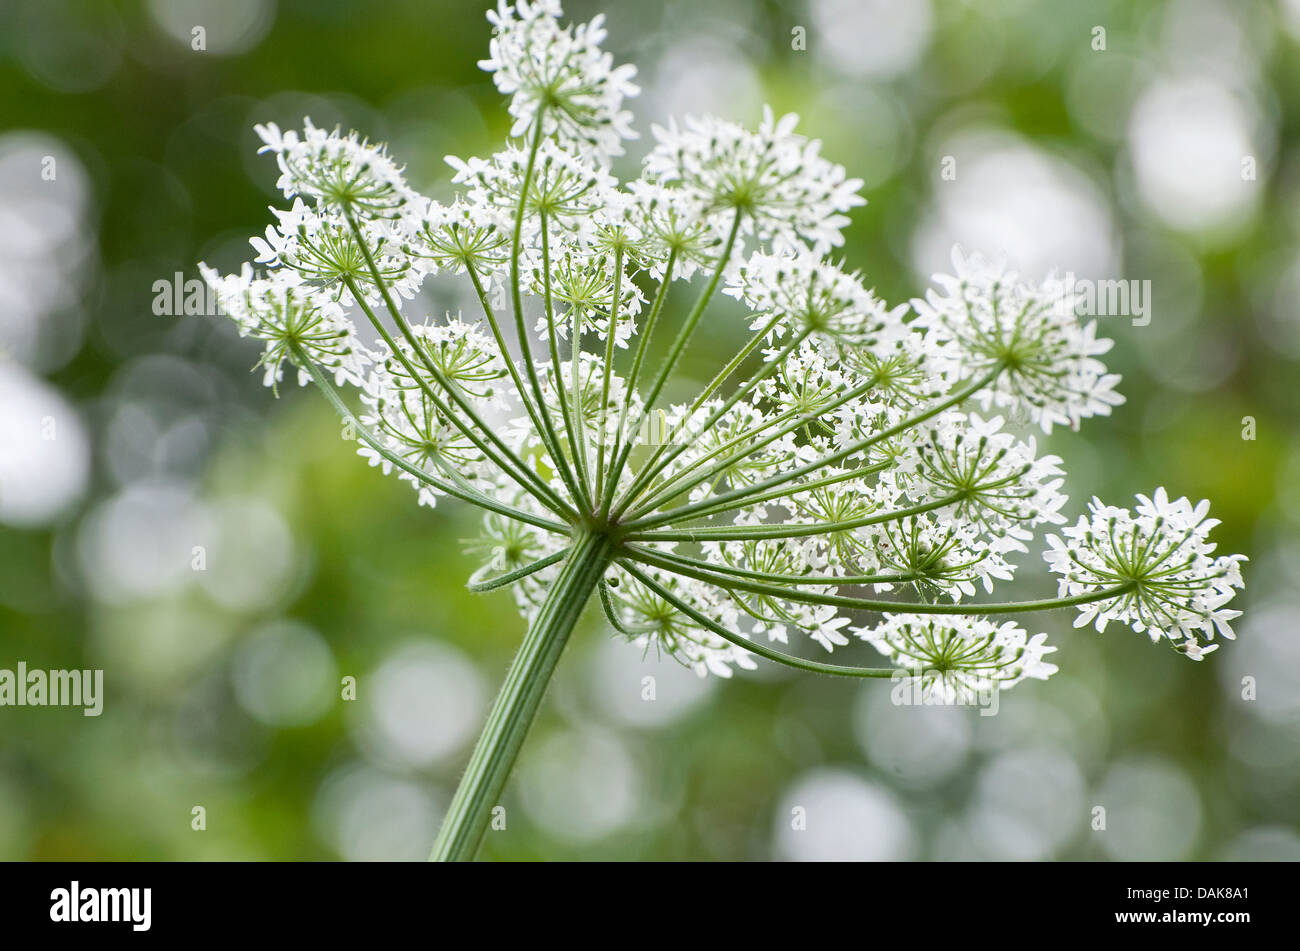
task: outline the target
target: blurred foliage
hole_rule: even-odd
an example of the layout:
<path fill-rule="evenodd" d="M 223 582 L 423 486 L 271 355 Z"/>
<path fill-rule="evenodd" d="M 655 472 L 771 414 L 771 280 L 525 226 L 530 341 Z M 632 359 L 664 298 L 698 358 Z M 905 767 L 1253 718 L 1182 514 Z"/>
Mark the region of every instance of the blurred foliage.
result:
<path fill-rule="evenodd" d="M 731 859 L 854 854 L 882 858 L 1137 858 L 1300 857 L 1300 657 L 1292 592 L 1300 583 L 1299 213 L 1300 13 L 1294 3 L 1012 1 L 863 4 L 881 25 L 833 0 L 654 4 L 569 2 L 574 20 L 606 11 L 616 58 L 638 62 L 648 95 L 634 105 L 644 137 L 668 109 L 711 108 L 752 123 L 760 102 L 797 112 L 828 155 L 869 180 L 843 253 L 890 302 L 924 291 L 917 233 L 939 202 L 941 147 L 965 126 L 991 123 L 1033 152 L 1079 170 L 1104 214 L 1114 276 L 1153 280 L 1152 326 L 1102 319 L 1129 402 L 1113 418 L 1049 439 L 1071 471 L 1075 511 L 1094 493 L 1118 504 L 1155 486 L 1213 501 L 1221 549 L 1251 555 L 1241 638 L 1198 666 L 1129 632 L 1071 631 L 1069 616 L 1045 617 L 1063 673 L 1008 693 L 997 716 L 891 707 L 886 688 L 772 671 L 706 684 L 615 641 L 595 611 L 575 638 L 507 796 L 507 829 L 488 835 L 486 858 Z M 479 4 L 396 0 L 363 5 L 314 0 L 166 3 L 12 0 L 0 12 L 0 144 L 23 131 L 54 138 L 84 167 L 91 195 L 82 227 L 93 250 L 78 266 L 78 290 L 53 324 L 85 338 L 35 368 L 79 410 L 94 460 L 83 496 L 45 525 L 0 528 L 0 667 L 104 668 L 108 698 L 97 720 L 67 708 L 0 708 L 0 859 L 420 858 L 522 630 L 508 594 L 467 594 L 473 515 L 452 504 L 418 510 L 408 488 L 361 463 L 318 394 L 286 385 L 276 401 L 250 372 L 256 352 L 215 319 L 153 315 L 154 280 L 196 276 L 196 261 L 236 268 L 275 200 L 273 162 L 255 155 L 254 121 L 341 123 L 390 142 L 418 187 L 446 193 L 445 153 L 486 154 L 506 134 L 505 112 L 477 65 L 489 38 Z M 1195 42 L 1239 71 L 1223 83 L 1249 90 L 1260 148 L 1256 193 L 1233 224 L 1190 230 L 1160 218 L 1134 170 L 1133 96 Z M 743 326 L 724 302 L 703 329 L 684 374 L 703 378 L 728 354 Z M 1050 583 L 1033 553 L 1008 596 L 1045 592 Z M 299 708 L 275 708 L 276 678 L 305 678 Z M 167 568 L 165 579 L 114 580 L 130 558 Z M 208 19 L 208 51 L 192 51 L 183 27 Z M 1235 36 L 1188 33 L 1218 16 L 1241 27 Z M 281 617 L 307 625 L 303 638 L 267 637 Z M 641 699 L 645 675 L 655 676 L 662 716 Z M 1049 224 L 1064 248 L 1080 223 L 1067 217 Z M 190 572 L 192 544 L 210 548 L 206 572 Z M 915 54 L 881 73 L 870 58 L 907 52 Z M 791 809 L 807 806 L 809 830 L 791 834 Z M 1241 700 L 1241 677 L 1256 677 L 1260 701 Z M 340 678 L 357 677 L 357 700 L 340 700 Z M 1108 832 L 1090 829 L 1095 805 L 1108 808 Z M 1090 48 L 1096 24 L 1106 26 L 1107 50 Z M 192 807 L 206 808 L 206 831 L 191 829 Z M 437 291 L 428 306 L 455 309 L 461 303 Z M 846 650 L 844 663 L 871 661 L 861 647 Z M 1245 416 L 1255 418 L 1257 439 L 1241 438 Z"/>

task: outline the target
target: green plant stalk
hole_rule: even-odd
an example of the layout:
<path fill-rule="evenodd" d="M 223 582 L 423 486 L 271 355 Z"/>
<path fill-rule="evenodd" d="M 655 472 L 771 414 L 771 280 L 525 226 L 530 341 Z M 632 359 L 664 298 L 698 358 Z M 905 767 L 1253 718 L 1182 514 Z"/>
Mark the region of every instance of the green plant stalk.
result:
<path fill-rule="evenodd" d="M 570 404 L 561 370 L 562 365 L 553 303 L 547 215 L 543 212 L 540 216 L 543 263 L 543 285 L 548 344 L 551 357 L 551 367 L 555 382 L 554 387 L 573 463 L 574 478 L 579 492 L 574 501 L 591 509 L 591 498 L 588 492 L 589 479 L 585 467 L 585 454 L 581 449 L 575 426 L 573 415 L 574 408 Z M 578 342 L 574 340 L 573 374 L 578 375 Z"/>
<path fill-rule="evenodd" d="M 434 843 L 430 859 L 434 861 L 471 861 L 476 854 L 523 742 L 534 719 L 555 668 L 582 611 L 594 593 L 612 558 L 613 545 L 606 534 L 581 531 L 575 538 L 558 576 L 531 624 L 498 695 Z"/>
<path fill-rule="evenodd" d="M 706 431 L 725 415 L 734 405 L 750 393 L 772 373 L 779 369 L 787 357 L 811 334 L 806 330 L 794 336 L 793 340 L 738 388 L 697 427 L 700 432 Z M 686 429 L 696 414 L 722 385 L 767 337 L 778 319 L 774 317 L 768 324 L 755 334 L 701 392 L 683 416 L 680 428 Z M 639 496 L 650 489 L 654 478 L 686 450 L 687 444 L 671 446 L 667 442 L 655 450 L 628 490 L 629 505 L 634 504 Z"/>
<path fill-rule="evenodd" d="M 621 245 L 615 250 L 613 288 L 605 351 L 605 358 L 602 374 L 600 429 L 596 455 L 596 473 L 593 483 L 593 492 L 601 493 L 604 482 L 605 457 L 608 432 L 606 416 L 610 395 L 612 368 L 615 360 L 616 332 L 619 311 L 624 250 Z M 576 346 L 573 361 L 578 361 Z"/>
<path fill-rule="evenodd" d="M 564 503 L 482 419 L 452 384 L 430 360 L 414 336 L 379 272 L 374 258 L 355 218 L 350 211 L 344 212 L 358 247 L 366 260 L 369 271 L 394 322 L 412 350 L 457 408 L 468 417 L 468 423 L 456 415 L 447 403 L 440 399 L 417 372 L 411 362 L 401 351 L 391 335 L 369 305 L 352 275 L 344 276 L 344 282 L 356 301 L 381 337 L 412 378 L 443 415 L 522 488 L 553 511 L 566 513 Z M 480 432 L 497 448 L 492 449 L 484 442 Z"/>
<path fill-rule="evenodd" d="M 578 485 L 565 457 L 544 398 L 532 351 L 525 319 L 519 269 L 522 241 L 522 228 L 527 202 L 528 191 L 532 182 L 536 159 L 543 137 L 543 110 L 539 109 L 525 174 L 516 211 L 511 247 L 510 284 L 516 332 L 524 366 L 542 424 L 541 435 L 551 454 L 553 466 L 575 500 L 583 498 L 585 493 Z M 558 360 L 553 370 L 559 383 Z"/>
<path fill-rule="evenodd" d="M 667 357 L 658 372 L 633 426 L 633 432 L 647 419 L 694 331 L 722 277 L 738 236 L 742 213 L 738 210 L 734 218 L 724 247 L 710 278 L 673 342 Z M 635 444 L 629 439 L 610 468 L 610 485 L 616 487 Z M 615 516 L 620 515 L 626 501 L 615 505 Z M 665 275 L 665 284 L 661 286 L 661 291 L 666 288 L 668 275 Z M 630 395 L 633 382 L 630 378 L 628 385 Z"/>

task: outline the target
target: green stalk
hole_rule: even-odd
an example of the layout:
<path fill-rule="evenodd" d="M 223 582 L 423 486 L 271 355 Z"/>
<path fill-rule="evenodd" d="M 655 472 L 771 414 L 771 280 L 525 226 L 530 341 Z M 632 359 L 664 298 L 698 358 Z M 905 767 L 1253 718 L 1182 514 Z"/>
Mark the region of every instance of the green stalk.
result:
<path fill-rule="evenodd" d="M 714 292 L 731 257 L 739 232 L 741 212 L 737 209 L 727 239 L 712 275 L 684 322 L 672 344 L 670 350 L 651 387 L 633 427 L 633 432 L 647 419 L 693 333 Z M 616 488 L 621 474 L 634 447 L 634 441 L 629 440 L 623 447 L 611 470 L 609 485 Z M 629 395 L 633 383 L 629 380 Z"/>
<path fill-rule="evenodd" d="M 744 569 L 733 565 L 712 563 L 665 551 L 646 549 L 637 545 L 628 545 L 626 550 L 629 558 L 633 560 L 644 553 L 657 557 L 666 564 L 672 563 L 722 576 L 788 585 L 815 585 L 838 586 L 880 584 L 906 584 L 925 580 L 925 575 L 914 572 L 847 575 L 841 576 L 810 574 L 795 574 Z"/>
<path fill-rule="evenodd" d="M 822 663 L 779 651 L 739 635 L 700 612 L 658 583 L 649 575 L 639 570 L 634 563 L 620 559 L 620 565 L 646 587 L 697 623 L 733 644 L 779 664 L 811 672 L 850 677 L 890 679 L 897 672 L 898 668 L 855 667 Z"/>
<path fill-rule="evenodd" d="M 606 417 L 611 385 L 611 375 L 615 357 L 615 337 L 620 301 L 623 264 L 623 249 L 620 245 L 615 251 L 614 266 L 613 293 L 605 349 L 605 358 L 602 375 L 600 426 L 595 477 L 592 487 L 594 493 L 603 494 L 605 464 L 606 440 L 608 433 L 608 421 Z"/>
<path fill-rule="evenodd" d="M 711 584 L 725 590 L 739 590 L 761 595 L 776 597 L 799 603 L 827 605 L 843 609 L 885 612 L 977 616 L 1037 612 L 1084 605 L 1122 596 L 1136 588 L 1136 582 L 1131 581 L 1069 597 L 1016 602 L 988 603 L 919 603 L 858 598 L 802 590 L 797 588 L 729 577 L 660 558 L 648 550 L 638 547 L 619 563 L 626 567 L 634 561 Z M 792 584 L 802 583 L 795 575 L 790 580 Z"/>
<path fill-rule="evenodd" d="M 669 254 L 666 264 L 665 273 L 644 326 L 639 337 L 631 369 L 624 383 L 624 397 L 621 403 L 620 413 L 613 446 L 609 456 L 608 474 L 602 495 L 602 506 L 599 514 L 602 519 L 608 516 L 617 488 L 618 479 L 622 469 L 617 460 L 626 458 L 622 450 L 628 418 L 642 363 L 647 351 L 647 347 L 668 292 L 676 259 L 677 252 L 674 248 Z"/>
<path fill-rule="evenodd" d="M 547 328 L 547 338 L 559 407 L 573 460 L 575 477 L 579 491 L 574 501 L 591 509 L 591 500 L 587 487 L 589 480 L 585 470 L 585 455 L 581 450 L 573 418 L 573 408 L 570 404 L 562 376 L 562 367 L 553 305 L 547 216 L 544 212 L 540 215 L 543 263 L 544 302 Z M 577 340 L 574 342 L 573 360 L 578 360 Z M 576 363 L 573 369 L 576 378 L 578 370 Z"/>
<path fill-rule="evenodd" d="M 515 216 L 511 248 L 510 282 L 516 332 L 526 373 L 540 414 L 543 438 L 550 450 L 554 467 L 569 490 L 573 501 L 577 504 L 584 496 L 564 455 L 544 398 L 532 351 L 524 314 L 519 269 L 522 240 L 522 227 L 527 201 L 528 190 L 531 185 L 536 159 L 543 137 L 543 110 L 535 117 L 536 129 L 533 137 Z M 556 366 L 557 382 L 559 370 Z"/>
<path fill-rule="evenodd" d="M 697 485 L 712 480 L 725 473 L 728 468 L 745 457 L 779 440 L 784 436 L 820 419 L 839 407 L 870 391 L 875 384 L 864 383 L 843 392 L 833 400 L 810 411 L 802 412 L 792 407 L 715 447 L 688 467 L 672 475 L 659 485 L 637 506 L 637 512 L 653 513 L 662 505 Z M 712 418 L 698 430 L 691 428 L 688 433 L 704 432 L 713 422 Z M 726 457 L 710 466 L 705 465 L 719 456 Z M 636 515 L 632 520 L 640 523 L 642 516 Z M 677 519 L 663 518 L 658 524 Z M 686 448 L 687 443 L 679 443 L 679 447 Z M 713 502 L 712 497 L 701 502 Z M 631 505 L 630 500 L 623 509 Z M 738 451 L 727 456 L 734 449 Z"/>
<path fill-rule="evenodd" d="M 554 670 L 580 615 L 611 561 L 612 545 L 608 535 L 584 532 L 576 537 L 561 569 L 528 631 L 497 697 L 429 856 L 434 861 L 470 861 L 477 851 L 508 778 L 520 748 L 538 710 Z"/>
<path fill-rule="evenodd" d="M 820 469 L 840 462 L 935 416 L 949 408 L 958 405 L 995 381 L 1005 368 L 1000 363 L 995 369 L 942 401 L 888 429 L 854 442 L 831 454 L 749 486 L 745 486 L 672 510 L 652 515 L 636 514 L 627 526 L 641 528 L 678 521 L 704 508 L 713 508 L 719 504 L 745 500 L 756 493 L 785 485 Z M 710 477 L 732 462 L 728 460 L 674 490 L 677 495 Z M 749 451 L 771 442 L 777 435 L 756 444 Z M 783 427 L 780 434 L 792 431 L 789 427 Z M 844 402 L 841 397 L 834 405 Z M 649 512 L 648 506 L 641 511 Z"/>
<path fill-rule="evenodd" d="M 727 412 L 781 366 L 784 361 L 811 332 L 806 330 L 796 335 L 772 360 L 768 361 L 745 383 L 734 392 L 697 427 L 697 431 L 704 432 L 725 416 Z M 758 332 L 714 378 L 702 391 L 684 415 L 679 429 L 686 430 L 696 414 L 731 375 L 765 339 L 779 318 L 774 318 Z M 656 448 L 626 493 L 627 502 L 619 507 L 623 512 L 644 492 L 649 490 L 655 477 L 666 468 L 688 448 L 689 443 L 680 443 L 674 446 L 665 443 Z"/>
<path fill-rule="evenodd" d="M 959 503 L 967 497 L 961 494 L 955 494 L 908 507 L 840 521 L 805 523 L 782 522 L 769 524 L 706 526 L 673 530 L 629 530 L 625 538 L 630 541 L 731 541 L 796 538 L 835 534 L 873 525 L 898 521 Z"/>
<path fill-rule="evenodd" d="M 540 414 L 524 384 L 517 366 L 503 335 L 498 319 L 487 297 L 486 292 L 476 271 L 467 265 L 467 271 L 505 365 L 514 385 L 516 394 L 530 417 L 547 453 L 555 457 L 559 448 L 546 442 L 546 432 L 542 424 Z"/>
<path fill-rule="evenodd" d="M 877 463 L 842 471 L 830 476 L 788 487 L 779 487 L 743 500 L 726 503 L 695 512 L 689 520 L 701 519 L 774 500 L 781 500 L 781 504 L 794 511 L 801 512 L 801 504 L 795 500 L 796 496 L 834 485 L 864 477 L 891 468 L 890 463 Z"/>

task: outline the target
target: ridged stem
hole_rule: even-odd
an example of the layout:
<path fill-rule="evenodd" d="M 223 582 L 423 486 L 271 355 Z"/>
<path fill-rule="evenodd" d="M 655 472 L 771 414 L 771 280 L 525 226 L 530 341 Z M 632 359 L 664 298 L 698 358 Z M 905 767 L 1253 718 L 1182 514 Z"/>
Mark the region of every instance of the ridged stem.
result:
<path fill-rule="evenodd" d="M 555 668 L 582 611 L 594 592 L 611 560 L 612 545 L 607 535 L 583 532 L 576 536 L 558 575 L 530 626 L 496 699 L 429 856 L 434 861 L 470 861 L 476 854 L 523 742 L 539 708 Z"/>

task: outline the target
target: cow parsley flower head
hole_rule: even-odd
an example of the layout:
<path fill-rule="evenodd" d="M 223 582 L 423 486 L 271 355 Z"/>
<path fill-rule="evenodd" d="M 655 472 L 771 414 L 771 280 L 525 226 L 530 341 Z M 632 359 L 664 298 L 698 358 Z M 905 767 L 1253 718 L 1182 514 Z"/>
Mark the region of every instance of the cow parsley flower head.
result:
<path fill-rule="evenodd" d="M 648 584 L 624 573 L 618 573 L 610 578 L 604 590 L 607 615 L 616 629 L 630 638 L 636 647 L 659 656 L 665 654 L 702 676 L 710 674 L 730 679 L 734 666 L 752 670 L 757 666 L 749 652 L 725 640 L 692 615 L 701 614 L 728 615 L 728 609 L 707 589 L 680 578 L 661 574 Z M 664 589 L 656 590 L 651 586 L 665 585 Z"/>
<path fill-rule="evenodd" d="M 1103 632 L 1110 621 L 1118 621 L 1158 642 L 1163 636 L 1196 661 L 1219 645 L 1201 643 L 1219 636 L 1235 638 L 1230 622 L 1242 612 L 1225 607 L 1243 583 L 1239 564 L 1246 559 L 1240 555 L 1217 556 L 1208 535 L 1219 520 L 1207 518 L 1210 503 L 1206 499 L 1194 506 L 1186 497 L 1171 502 L 1163 486 L 1150 497 L 1138 495 L 1136 508 L 1132 511 L 1109 506 L 1094 498 L 1089 515 L 1047 539 L 1051 549 L 1044 554 L 1050 569 L 1061 574 L 1060 595 L 1073 596 L 1115 590 L 1114 596 L 1080 605 L 1076 628 L 1095 622 L 1096 629 Z"/>
<path fill-rule="evenodd" d="M 396 244 L 386 220 L 368 220 L 360 223 L 350 222 L 334 213 L 318 214 L 298 198 L 289 210 L 273 210 L 278 223 L 267 227 L 265 235 L 252 237 L 249 242 L 258 253 L 255 262 L 294 272 L 303 283 L 332 290 L 336 299 L 351 301 L 354 287 L 364 288 L 361 293 L 377 298 L 379 282 L 403 297 L 411 297 L 424 275 Z M 367 259 L 367 250 L 376 264 L 377 279 Z"/>
<path fill-rule="evenodd" d="M 252 244 L 257 259 L 230 276 L 202 270 L 240 334 L 261 341 L 265 381 L 275 387 L 287 362 L 325 394 L 370 464 L 409 483 L 423 506 L 450 499 L 484 510 L 472 590 L 510 589 L 529 630 L 434 849 L 438 857 L 470 856 L 582 607 L 599 602 L 612 629 L 642 650 L 666 654 L 701 675 L 729 676 L 765 660 L 821 674 L 888 679 L 898 673 L 946 703 L 1052 674 L 1046 643 L 998 615 L 1078 606 L 1081 623 L 1121 620 L 1200 659 L 1230 634 L 1241 556 L 1214 556 L 1205 505 L 1169 501 L 1162 489 L 1131 512 L 1093 503 L 1091 515 L 1049 537 L 1048 563 L 1062 575 L 1059 599 L 1003 603 L 987 600 L 1043 526 L 1065 525 L 1064 462 L 1003 424 L 1024 412 L 1044 429 L 1106 413 L 1121 401 L 1101 357 L 1111 345 L 1075 319 L 1052 283 L 1028 284 L 1004 268 L 957 252 L 954 271 L 909 309 L 880 301 L 861 275 L 830 259 L 861 185 L 769 109 L 756 130 L 711 118 L 660 127 L 638 178 L 622 183 L 609 164 L 631 132 L 623 105 L 633 74 L 601 51 L 603 21 L 564 27 L 556 0 L 499 2 L 487 68 L 508 100 L 516 137 L 485 158 L 450 157 L 452 197 L 436 203 L 410 190 L 386 150 L 350 133 L 258 127 L 289 205 Z M 427 318 L 416 294 L 431 275 L 460 280 L 474 313 Z M 827 662 L 854 634 L 874 644 L 893 666 L 857 667 Z M 736 345 L 724 358 L 689 354 L 699 327 Z M 684 365 L 708 380 L 693 391 L 673 382 Z M 741 316 L 710 310 L 723 292 L 739 301 Z"/>
<path fill-rule="evenodd" d="M 872 348 L 888 330 L 901 322 L 905 306 L 891 311 L 862 284 L 860 275 L 847 273 L 806 248 L 790 254 L 754 253 L 739 274 L 732 278 L 724 292 L 744 302 L 754 312 L 752 331 L 768 326 L 774 339 L 800 333 L 855 347 Z"/>
<path fill-rule="evenodd" d="M 612 56 L 599 48 L 606 36 L 601 14 L 585 25 L 560 26 L 559 18 L 563 15 L 560 0 L 521 0 L 513 4 L 499 0 L 498 8 L 487 15 L 493 29 L 489 57 L 478 64 L 491 74 L 499 91 L 510 97 L 509 111 L 515 122 L 510 135 L 525 137 L 541 118 L 541 132 L 554 137 L 562 146 L 585 148 L 604 162 L 610 157 L 623 154 L 623 140 L 637 137 L 631 126 L 631 113 L 621 107 L 625 98 L 636 96 L 639 88 L 632 82 L 637 70 L 631 65 L 614 66 Z"/>
<path fill-rule="evenodd" d="M 1034 438 L 1023 440 L 1002 429 L 1002 417 L 985 420 L 974 414 L 953 414 L 942 416 L 937 423 L 923 430 L 923 438 L 913 447 L 914 463 L 900 465 L 900 474 L 912 470 L 929 492 L 942 498 L 952 498 L 956 514 L 985 526 L 989 531 L 1027 540 L 1032 537 L 1032 529 L 1040 524 L 1064 522 L 1060 510 L 1068 499 L 1061 491 L 1063 481 L 1062 459 L 1053 455 L 1038 456 Z"/>
<path fill-rule="evenodd" d="M 468 186 L 466 197 L 473 202 L 507 213 L 513 212 L 522 202 L 527 213 L 524 221 L 530 233 L 539 229 L 541 216 L 545 215 L 550 224 L 584 234 L 592 225 L 592 219 L 609 201 L 614 190 L 615 179 L 586 153 L 567 151 L 551 139 L 544 139 L 536 150 L 512 145 L 486 159 L 474 158 L 463 160 L 455 156 L 447 156 L 446 161 L 457 171 L 451 183 Z"/>
<path fill-rule="evenodd" d="M 399 361 L 387 347 L 381 355 L 396 384 L 404 389 L 415 391 L 420 389 L 419 375 L 411 375 L 406 368 L 418 363 L 433 367 L 441 377 L 455 385 L 460 393 L 477 401 L 492 402 L 505 398 L 502 386 L 507 377 L 502 358 L 493 341 L 476 325 L 449 315 L 444 322 L 412 326 L 412 342 L 399 341 L 397 347 L 407 358 Z"/>
<path fill-rule="evenodd" d="M 1007 553 L 1025 550 L 1025 546 L 1010 535 L 987 536 L 970 523 L 942 522 L 924 513 L 882 526 L 877 547 L 880 565 L 897 571 L 903 583 L 913 586 L 927 601 L 946 596 L 955 601 L 975 595 L 977 583 L 990 594 L 997 580 L 1011 580 L 1015 566 L 1004 557 Z M 877 590 L 892 590 L 898 582 L 876 584 Z"/>
<path fill-rule="evenodd" d="M 534 261 L 530 290 L 543 297 L 548 290 L 553 303 L 553 315 L 559 317 L 553 328 L 560 338 L 568 340 L 575 323 L 583 330 L 594 334 L 597 339 L 604 340 L 614 321 L 614 339 L 616 347 L 625 348 L 635 332 L 635 319 L 644 304 L 644 295 L 620 261 L 616 266 L 615 256 L 607 252 L 591 252 L 561 242 L 554 252 L 555 259 L 547 269 L 544 261 Z M 549 327 L 547 314 L 541 314 L 536 324 L 537 333 L 545 333 Z"/>
<path fill-rule="evenodd" d="M 459 274 L 469 274 L 485 288 L 491 285 L 493 276 L 503 270 L 509 259 L 509 244 L 510 222 L 501 209 L 479 202 L 458 200 L 447 206 L 430 201 L 411 238 L 402 249 L 412 260 L 413 265 L 423 270 L 425 276 L 443 271 Z"/>
<path fill-rule="evenodd" d="M 676 189 L 641 179 L 628 183 L 629 199 L 628 214 L 641 239 L 632 255 L 655 281 L 662 281 L 667 276 L 685 282 L 715 261 L 724 240 L 715 232 L 699 201 Z"/>
<path fill-rule="evenodd" d="M 320 208 L 354 212 L 368 217 L 393 218 L 419 206 L 421 198 L 406 185 L 400 167 L 393 162 L 382 146 L 373 146 L 354 132 L 343 136 L 338 129 L 330 132 L 317 128 L 306 118 L 301 136 L 294 129 L 283 133 L 274 122 L 256 126 L 255 130 L 264 143 L 259 152 L 271 152 L 275 155 L 282 174 L 276 185 L 287 199 L 305 195 Z"/>
<path fill-rule="evenodd" d="M 799 118 L 792 113 L 777 120 L 769 106 L 765 107 L 759 128 L 754 132 L 734 123 L 710 117 L 687 117 L 680 127 L 674 119 L 665 127 L 653 127 L 657 144 L 644 160 L 645 173 L 651 180 L 679 187 L 699 203 L 719 231 L 724 233 L 734 213 L 739 213 L 742 233 L 754 235 L 761 242 L 787 248 L 803 241 L 822 252 L 843 243 L 842 229 L 848 222 L 845 212 L 866 202 L 857 193 L 863 181 L 848 178 L 844 168 L 820 157 L 820 143 L 793 132 Z"/>
<path fill-rule="evenodd" d="M 1026 679 L 1046 680 L 1059 669 L 1043 657 L 1057 649 L 1046 644 L 1047 634 L 1041 633 L 1031 637 L 1013 622 L 998 623 L 984 618 L 956 618 L 909 615 L 887 615 L 881 624 L 855 632 L 919 683 L 924 699 L 945 703 L 970 703 L 993 692 L 1008 689 Z"/>
<path fill-rule="evenodd" d="M 295 275 L 278 272 L 267 278 L 255 278 L 252 266 L 246 264 L 237 275 L 223 276 L 203 265 L 200 272 L 213 288 L 221 310 L 236 322 L 241 336 L 251 336 L 262 341 L 265 347 L 258 364 L 264 368 L 264 383 L 273 387 L 283 379 L 283 366 L 286 361 L 298 366 L 298 383 L 303 386 L 311 379 L 306 363 L 327 368 L 339 383 L 359 383 L 372 356 L 356 337 L 355 330 L 336 301 L 299 281 Z"/>
<path fill-rule="evenodd" d="M 375 374 L 360 397 L 364 408 L 359 419 L 374 435 L 376 444 L 361 447 L 359 454 L 387 473 L 397 468 L 399 477 L 416 489 L 419 504 L 434 507 L 437 499 L 447 494 L 435 484 L 419 478 L 419 472 L 455 472 L 458 478 L 472 484 L 485 478 L 488 461 L 482 452 L 467 435 L 457 429 L 445 413 L 431 400 L 423 394 L 396 384 L 393 378 Z"/>
<path fill-rule="evenodd" d="M 1114 389 L 1121 379 L 1096 358 L 1112 349 L 1113 341 L 1096 336 L 1095 320 L 1083 326 L 1074 315 L 1073 301 L 1063 298 L 1062 285 L 1053 279 L 1037 285 L 1022 281 L 1016 273 L 956 248 L 953 254 L 955 275 L 935 275 L 936 286 L 923 299 L 912 300 L 920 325 L 955 342 L 964 371 L 977 375 L 1001 368 L 997 381 L 978 397 L 982 406 L 1021 410 L 1046 432 L 1061 422 L 1077 430 L 1081 419 L 1108 413 L 1124 400 Z"/>

